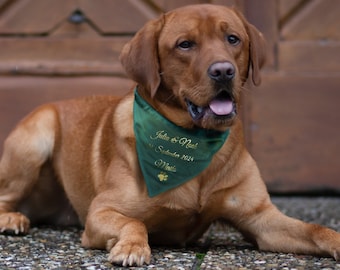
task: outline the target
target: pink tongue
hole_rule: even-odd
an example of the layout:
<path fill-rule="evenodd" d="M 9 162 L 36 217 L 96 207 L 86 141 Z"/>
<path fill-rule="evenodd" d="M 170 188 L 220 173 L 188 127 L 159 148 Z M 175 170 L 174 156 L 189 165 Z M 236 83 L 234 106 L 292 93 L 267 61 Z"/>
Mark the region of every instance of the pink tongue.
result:
<path fill-rule="evenodd" d="M 210 109 L 217 115 L 227 115 L 231 113 L 233 109 L 233 104 L 231 100 L 217 100 L 218 99 L 211 101 L 211 103 L 209 105 Z"/>

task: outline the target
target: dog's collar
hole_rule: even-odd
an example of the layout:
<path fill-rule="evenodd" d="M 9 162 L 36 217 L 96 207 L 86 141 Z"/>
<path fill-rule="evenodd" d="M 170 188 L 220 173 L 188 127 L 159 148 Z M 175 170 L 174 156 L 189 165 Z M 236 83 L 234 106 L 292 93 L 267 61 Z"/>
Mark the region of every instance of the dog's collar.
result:
<path fill-rule="evenodd" d="M 161 193 L 181 185 L 192 179 L 208 167 L 214 155 L 222 146 L 226 140 L 229 134 L 229 130 L 223 132 L 201 129 L 185 129 L 176 125 L 168 120 L 151 107 L 138 93 L 136 87 L 133 113 L 134 121 L 134 129 L 136 140 L 136 146 L 139 163 L 147 188 L 149 196 L 153 197 Z"/>

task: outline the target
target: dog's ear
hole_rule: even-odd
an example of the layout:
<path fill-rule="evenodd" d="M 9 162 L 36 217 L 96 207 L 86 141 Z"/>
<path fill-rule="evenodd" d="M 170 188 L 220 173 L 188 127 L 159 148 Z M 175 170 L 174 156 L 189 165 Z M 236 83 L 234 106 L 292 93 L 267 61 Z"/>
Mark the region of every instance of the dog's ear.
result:
<path fill-rule="evenodd" d="M 233 8 L 233 10 L 238 16 L 242 21 L 246 29 L 249 39 L 249 52 L 248 75 L 245 77 L 248 77 L 251 67 L 252 71 L 252 80 L 255 86 L 259 86 L 261 82 L 260 69 L 264 65 L 266 58 L 266 43 L 262 33 L 254 26 L 247 21 L 244 16 L 237 8 Z"/>
<path fill-rule="evenodd" d="M 252 80 L 255 86 L 256 86 L 260 85 L 261 81 L 260 70 L 263 65 L 264 65 L 266 57 L 266 43 L 264 38 L 261 32 L 257 30 L 257 28 L 251 24 L 247 22 L 247 30 L 250 41 L 249 56 L 250 58 L 249 69 L 251 66 L 252 70 Z"/>
<path fill-rule="evenodd" d="M 128 75 L 135 81 L 149 90 L 152 97 L 154 97 L 161 81 L 160 74 L 160 66 L 158 58 L 158 40 L 163 24 L 163 18 L 161 17 L 160 19 L 152 20 L 145 24 L 145 26 L 137 32 L 135 36 L 124 46 L 120 55 L 120 60 Z"/>

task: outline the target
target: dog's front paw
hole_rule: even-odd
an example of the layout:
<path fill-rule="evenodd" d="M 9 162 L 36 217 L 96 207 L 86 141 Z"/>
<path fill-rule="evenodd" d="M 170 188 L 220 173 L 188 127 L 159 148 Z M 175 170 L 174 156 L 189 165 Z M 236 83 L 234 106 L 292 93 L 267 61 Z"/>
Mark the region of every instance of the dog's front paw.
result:
<path fill-rule="evenodd" d="M 4 213 L 0 214 L 0 231 L 1 233 L 10 234 L 17 234 L 15 235 L 22 234 L 27 234 L 29 230 L 30 224 L 30 222 L 28 218 L 22 214 L 17 212 L 6 212 L 8 213 Z"/>
<path fill-rule="evenodd" d="M 140 242 L 129 240 L 120 240 L 111 248 L 110 253 L 108 258 L 111 263 L 119 264 L 125 266 L 123 267 L 130 266 L 141 266 L 145 263 L 149 265 L 151 256 L 151 250 L 147 242 Z"/>

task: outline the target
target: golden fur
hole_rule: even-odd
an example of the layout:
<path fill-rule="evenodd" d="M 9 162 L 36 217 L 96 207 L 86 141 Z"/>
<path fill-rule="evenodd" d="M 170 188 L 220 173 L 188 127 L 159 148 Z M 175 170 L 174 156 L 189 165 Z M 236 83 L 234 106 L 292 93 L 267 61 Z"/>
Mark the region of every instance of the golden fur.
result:
<path fill-rule="evenodd" d="M 241 90 L 250 74 L 254 84 L 260 84 L 259 70 L 264 61 L 265 50 L 263 36 L 235 10 L 220 6 L 206 5 L 194 5 L 174 10 L 155 20 L 148 22 L 124 48 L 121 55 L 121 61 L 129 76 L 137 82 L 139 94 L 164 116 L 177 125 L 188 129 L 196 127 L 223 131 L 230 128 L 230 136 L 214 157 L 209 167 L 195 178 L 179 187 L 151 198 L 147 194 L 146 187 L 138 163 L 135 146 L 132 109 L 134 96 L 132 91 L 123 98 L 103 97 L 91 97 L 43 105 L 23 119 L 5 141 L 4 151 L 0 164 L 0 228 L 4 232 L 28 233 L 30 222 L 68 225 L 81 223 L 85 227 L 81 243 L 87 248 L 107 248 L 111 262 L 127 265 L 140 265 L 150 262 L 151 251 L 148 243 L 185 245 L 198 239 L 213 221 L 222 219 L 236 227 L 262 250 L 330 255 L 340 259 L 340 234 L 332 230 L 290 218 L 279 212 L 272 204 L 255 163 L 245 148 L 241 121 L 239 115 Z M 235 111 L 233 115 L 217 117 L 209 111 L 194 119 L 188 112 L 187 100 L 203 108 L 216 96 L 218 91 L 228 92 L 235 104 Z M 232 67 L 233 74 L 225 85 L 211 78 L 218 75 L 208 68 L 222 62 L 223 67 Z"/>

